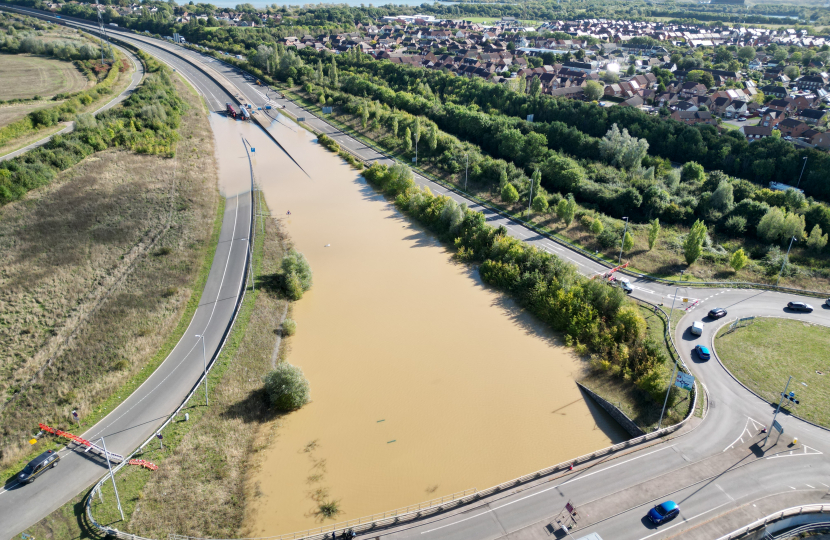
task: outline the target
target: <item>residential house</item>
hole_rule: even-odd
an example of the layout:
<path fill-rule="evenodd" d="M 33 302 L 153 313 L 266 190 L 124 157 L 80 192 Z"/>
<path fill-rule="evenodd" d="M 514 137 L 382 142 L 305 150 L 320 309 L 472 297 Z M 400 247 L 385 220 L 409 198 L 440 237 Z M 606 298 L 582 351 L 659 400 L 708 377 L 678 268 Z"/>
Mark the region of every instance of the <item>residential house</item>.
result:
<path fill-rule="evenodd" d="M 689 98 L 689 97 L 706 95 L 707 91 L 706 86 L 702 84 L 697 82 L 690 81 L 682 84 L 680 88 L 680 94 L 685 98 Z"/>
<path fill-rule="evenodd" d="M 796 118 L 809 124 L 820 125 L 825 125 L 827 122 L 827 110 L 811 109 L 802 109 L 796 114 Z"/>
<path fill-rule="evenodd" d="M 772 132 L 772 127 L 754 126 L 742 126 L 739 130 L 740 133 L 745 136 L 747 140 L 751 142 L 757 140 L 767 137 L 771 136 Z"/>
<path fill-rule="evenodd" d="M 768 108 L 776 110 L 781 112 L 786 115 L 793 111 L 796 107 L 791 102 L 784 99 L 774 99 L 768 103 Z"/>
<path fill-rule="evenodd" d="M 783 136 L 798 137 L 803 133 L 809 129 L 809 125 L 807 123 L 791 118 L 787 118 L 778 123 L 778 128 Z"/>
<path fill-rule="evenodd" d="M 802 137 L 810 144 L 817 148 L 827 149 L 830 148 L 830 132 L 822 132 L 810 129 L 802 133 Z"/>
<path fill-rule="evenodd" d="M 759 125 L 763 127 L 768 127 L 771 129 L 786 118 L 786 116 L 783 112 L 771 109 L 767 109 L 761 118 Z"/>
<path fill-rule="evenodd" d="M 702 123 L 716 125 L 717 121 L 715 117 L 712 116 L 711 112 L 707 111 L 676 111 L 671 114 L 670 118 L 691 125 Z"/>
<path fill-rule="evenodd" d="M 811 91 L 815 91 L 826 86 L 828 83 L 828 79 L 820 74 L 816 76 L 804 76 L 796 80 L 796 86 L 800 89 Z"/>
<path fill-rule="evenodd" d="M 730 103 L 725 109 L 725 114 L 723 115 L 729 118 L 736 118 L 742 115 L 745 115 L 749 113 L 747 102 L 735 100 Z"/>
<path fill-rule="evenodd" d="M 774 85 L 768 85 L 761 88 L 761 92 L 766 96 L 773 96 L 780 99 L 787 97 L 788 93 L 787 89 L 785 87 Z"/>

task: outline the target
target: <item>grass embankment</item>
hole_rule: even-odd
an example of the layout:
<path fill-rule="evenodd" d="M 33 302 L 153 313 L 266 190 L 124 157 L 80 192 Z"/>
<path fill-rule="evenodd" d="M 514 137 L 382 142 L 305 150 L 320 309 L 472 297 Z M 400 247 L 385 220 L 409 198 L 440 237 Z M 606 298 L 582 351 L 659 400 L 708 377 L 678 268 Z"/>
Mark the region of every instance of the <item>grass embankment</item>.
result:
<path fill-rule="evenodd" d="M 656 400 L 648 393 L 637 387 L 630 379 L 623 377 L 613 371 L 593 370 L 579 382 L 616 406 L 638 425 L 643 431 L 648 432 L 657 427 L 663 404 L 663 400 Z M 661 427 L 669 426 L 679 422 L 688 414 L 691 397 L 690 392 L 676 388 L 672 392 Z M 661 345 L 661 349 L 667 358 L 674 358 L 665 339 L 666 321 L 661 314 L 657 314 L 651 308 L 640 306 L 640 311 L 648 324 L 648 336 Z M 674 362 L 667 362 L 658 366 L 655 370 L 659 386 L 665 389 L 669 386 L 674 368 Z M 703 403 L 702 399 L 699 395 L 697 408 L 702 411 Z"/>
<path fill-rule="evenodd" d="M 42 421 L 74 432 L 79 429 L 69 421 L 71 410 L 78 409 L 83 425 L 88 427 L 112 410 L 159 365 L 179 339 L 197 306 L 212 261 L 222 217 L 210 127 L 198 96 L 175 78 L 176 92 L 191 108 L 178 129 L 180 140 L 175 159 L 111 149 L 96 153 L 20 200 L 0 208 L 0 311 L 0 373 L 0 390 L 2 394 L 0 463 L 4 482 L 33 454 L 61 443 L 44 437 L 33 449 L 27 441 Z"/>
<path fill-rule="evenodd" d="M 756 318 L 751 325 L 728 332 L 728 326 L 719 331 L 714 343 L 717 356 L 728 370 L 746 386 L 766 400 L 777 405 L 789 377 L 793 377 L 788 390 L 795 392 L 801 404 L 795 405 L 786 400 L 781 408 L 804 419 L 830 428 L 830 354 L 830 328 L 789 319 Z"/>
<path fill-rule="evenodd" d="M 182 414 L 164 430 L 164 450 L 155 442 L 148 445 L 140 457 L 160 466 L 157 472 L 138 467 L 126 467 L 117 476 L 119 495 L 127 520 L 121 523 L 111 484 L 103 484 L 103 504 L 97 496 L 93 501 L 93 513 L 100 523 L 150 538 L 164 538 L 171 532 L 194 536 L 235 537 L 243 523 L 246 479 L 257 458 L 257 452 L 267 445 L 275 417 L 263 389 L 262 376 L 272 369 L 272 357 L 280 315 L 285 311 L 286 303 L 277 292 L 272 277 L 278 270 L 287 242 L 275 220 L 266 220 L 264 234 L 257 235 L 254 250 L 256 292 L 248 290 L 234 327 L 220 356 L 209 375 L 210 407 L 206 407 L 202 385 L 184 411 L 191 419 L 185 422 Z M 84 492 L 26 532 L 38 538 L 82 538 L 95 537 L 87 527 L 84 511 Z M 280 358 L 287 348 L 283 341 Z"/>
<path fill-rule="evenodd" d="M 649 225 L 632 223 L 627 226 L 634 240 L 634 247 L 623 254 L 623 262 L 630 262 L 630 270 L 656 277 L 679 279 L 681 269 L 685 272 L 685 278 L 694 281 L 738 281 L 760 283 L 775 282 L 767 267 L 758 259 L 751 260 L 748 265 L 736 274 L 729 265 L 729 254 L 742 247 L 748 254 L 761 254 L 768 246 L 752 238 L 732 238 L 715 233 L 711 233 L 713 245 L 721 245 L 722 252 L 704 251 L 700 259 L 690 268 L 685 264 L 682 246 L 688 227 L 664 224 L 654 249 L 648 249 Z M 620 244 L 604 248 L 587 226 L 581 223 L 579 217 L 583 212 L 594 214 L 578 206 L 576 219 L 568 226 L 556 216 L 554 204 L 547 213 L 528 212 L 527 203 L 506 204 L 494 187 L 471 180 L 467 184 L 466 193 L 494 208 L 517 219 L 527 222 L 549 235 L 577 245 L 613 266 L 618 262 Z M 300 89 L 284 91 L 310 111 L 325 119 L 348 134 L 395 157 L 402 162 L 410 164 L 413 153 L 407 151 L 399 133 L 397 138 L 384 124 L 372 130 L 372 121 L 364 128 L 360 117 L 346 112 L 342 107 L 334 106 L 332 115 L 323 115 L 315 97 L 307 94 Z M 426 177 L 451 186 L 461 192 L 465 192 L 465 173 L 463 168 L 456 174 L 451 174 L 438 166 L 422 147 L 417 170 Z M 780 285 L 815 290 L 827 290 L 827 271 L 817 266 L 790 276 L 783 276 Z M 793 250 L 791 258 L 806 267 L 812 266 L 806 249 Z M 606 226 L 613 226 L 623 232 L 624 221 L 605 216 Z"/>

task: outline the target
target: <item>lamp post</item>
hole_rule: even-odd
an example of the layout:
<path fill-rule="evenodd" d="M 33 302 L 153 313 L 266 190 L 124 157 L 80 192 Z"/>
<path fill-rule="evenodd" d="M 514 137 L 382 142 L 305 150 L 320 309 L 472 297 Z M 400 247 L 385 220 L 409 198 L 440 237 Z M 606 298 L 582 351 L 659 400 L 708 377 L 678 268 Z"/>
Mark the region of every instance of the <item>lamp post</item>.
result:
<path fill-rule="evenodd" d="M 679 291 L 679 285 L 676 289 L 671 308 L 670 313 L 668 324 L 667 332 L 671 332 L 671 320 L 672 318 L 674 305 Z M 682 282 L 684 271 L 684 270 L 681 270 L 680 275 L 681 273 L 681 280 Z"/>
<path fill-rule="evenodd" d="M 803 165 L 802 170 L 799 177 L 796 188 L 800 185 L 800 182 L 803 176 L 804 170 L 805 170 L 808 157 L 806 155 L 803 159 L 804 161 Z"/>
<path fill-rule="evenodd" d="M 209 406 L 208 395 L 208 387 L 206 367 L 206 361 L 205 340 L 204 335 L 196 335 L 197 338 L 201 339 L 203 346 L 203 351 L 204 373 L 205 394 L 206 398 L 206 406 Z"/>
<path fill-rule="evenodd" d="M 783 270 L 788 261 L 788 259 L 789 253 L 793 243 L 796 239 L 795 236 L 793 236 L 790 243 L 784 260 L 781 268 L 776 282 L 776 286 L 778 286 Z"/>
<path fill-rule="evenodd" d="M 531 210 L 532 200 L 533 180 L 533 176 L 531 176 L 530 181 L 529 201 L 528 208 L 528 216 L 530 216 Z"/>
<path fill-rule="evenodd" d="M 468 153 L 466 153 L 465 156 L 466 161 L 465 164 L 465 192 L 467 191 L 468 175 L 468 163 L 469 165 Z"/>
<path fill-rule="evenodd" d="M 770 431 L 772 430 L 775 423 L 775 420 L 787 393 L 788 387 L 792 379 L 792 376 L 789 376 L 789 378 L 775 413 L 774 414 L 772 423 L 761 446 L 765 446 L 766 443 L 769 437 Z"/>
<path fill-rule="evenodd" d="M 621 249 L 618 261 L 618 265 L 621 264 L 621 258 L 623 251 L 624 246 L 625 236 L 627 232 L 627 226 L 629 221 L 629 217 L 624 217 L 621 219 L 625 220 L 625 225 L 624 232 L 622 236 L 621 247 Z"/>

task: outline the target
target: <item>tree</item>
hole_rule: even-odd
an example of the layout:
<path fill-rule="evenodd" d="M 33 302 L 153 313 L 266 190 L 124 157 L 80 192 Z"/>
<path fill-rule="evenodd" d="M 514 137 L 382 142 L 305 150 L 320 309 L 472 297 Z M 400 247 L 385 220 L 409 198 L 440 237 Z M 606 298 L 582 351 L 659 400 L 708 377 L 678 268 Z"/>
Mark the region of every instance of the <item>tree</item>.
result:
<path fill-rule="evenodd" d="M 592 223 L 590 229 L 593 234 L 598 236 L 599 235 L 603 232 L 604 228 L 603 224 L 599 218 L 595 218 Z"/>
<path fill-rule="evenodd" d="M 681 180 L 698 186 L 702 185 L 705 179 L 705 175 L 703 166 L 693 161 L 689 161 L 682 166 L 681 173 Z"/>
<path fill-rule="evenodd" d="M 712 195 L 709 201 L 712 207 L 724 213 L 728 213 L 732 208 L 734 204 L 734 196 L 732 184 L 726 180 L 722 180 Z"/>
<path fill-rule="evenodd" d="M 746 46 L 738 49 L 738 57 L 744 61 L 747 62 L 755 58 L 756 52 L 755 48 L 750 46 Z"/>
<path fill-rule="evenodd" d="M 601 156 L 612 164 L 629 170 L 640 166 L 643 158 L 646 156 L 649 146 L 648 142 L 644 139 L 639 139 L 630 135 L 627 129 L 620 130 L 615 122 L 612 127 L 600 141 L 599 146 Z"/>
<path fill-rule="evenodd" d="M 697 220 L 692 227 L 683 245 L 685 260 L 690 267 L 699 257 L 702 252 L 702 246 L 706 236 L 707 230 L 703 220 Z"/>
<path fill-rule="evenodd" d="M 573 195 L 569 193 L 566 199 L 561 199 L 557 207 L 557 215 L 563 222 L 564 220 L 566 226 L 570 225 L 574 218 L 576 209 L 576 204 Z"/>
<path fill-rule="evenodd" d="M 792 80 L 797 79 L 800 75 L 800 67 L 793 65 L 789 65 L 784 70 L 784 74 Z"/>
<path fill-rule="evenodd" d="M 631 76 L 632 76 L 636 73 L 636 69 L 634 64 L 630 65 L 629 66 L 626 71 L 626 75 Z"/>
<path fill-rule="evenodd" d="M 546 213 L 549 209 L 549 204 L 547 200 L 543 195 L 537 195 L 533 198 L 532 205 L 533 210 L 539 213 Z"/>
<path fill-rule="evenodd" d="M 774 242 L 780 239 L 783 230 L 785 217 L 783 211 L 778 207 L 771 207 L 761 219 L 757 226 L 757 233 L 758 237 L 767 242 Z"/>
<path fill-rule="evenodd" d="M 661 214 L 670 201 L 670 195 L 664 190 L 657 185 L 652 185 L 643 193 L 643 204 L 645 204 L 645 208 L 648 208 L 649 219 L 653 213 Z"/>
<path fill-rule="evenodd" d="M 407 127 L 405 131 L 404 137 L 405 151 L 408 153 L 412 151 L 412 136 L 411 131 L 409 127 Z"/>
<path fill-rule="evenodd" d="M 810 250 L 816 253 L 820 252 L 828 243 L 828 234 L 822 234 L 822 230 L 819 225 L 815 225 L 811 231 L 807 241 L 807 245 Z"/>
<path fill-rule="evenodd" d="M 623 240 L 622 247 L 624 252 L 628 252 L 634 245 L 634 241 L 632 236 L 630 232 L 626 231 Z"/>
<path fill-rule="evenodd" d="M 390 128 L 394 137 L 397 137 L 398 135 L 399 124 L 397 116 L 393 116 L 391 121 Z"/>
<path fill-rule="evenodd" d="M 286 362 L 281 362 L 277 367 L 263 378 L 266 392 L 273 407 L 280 411 L 292 411 L 300 408 L 310 401 L 310 391 L 309 384 L 301 369 Z"/>
<path fill-rule="evenodd" d="M 653 249 L 659 236 L 661 229 L 660 223 L 658 218 L 656 218 L 650 222 L 651 227 L 650 227 L 648 239 L 649 250 Z"/>
<path fill-rule="evenodd" d="M 743 247 L 734 252 L 730 260 L 730 265 L 733 269 L 736 272 L 740 271 L 747 263 L 749 259 L 744 252 Z"/>
<path fill-rule="evenodd" d="M 584 89 L 584 94 L 586 99 L 590 101 L 594 101 L 599 100 L 602 96 L 604 92 L 604 88 L 598 82 L 594 81 L 588 81 Z"/>
<path fill-rule="evenodd" d="M 417 116 L 413 124 L 412 133 L 413 142 L 415 143 L 416 147 L 420 140 L 421 134 L 420 120 Z"/>
<path fill-rule="evenodd" d="M 511 184 L 507 182 L 501 192 L 501 197 L 504 202 L 511 204 L 517 202 L 519 198 L 519 194 L 515 187 Z"/>
<path fill-rule="evenodd" d="M 533 76 L 530 83 L 527 88 L 527 93 L 534 97 L 538 97 L 541 93 L 541 79 L 537 76 Z"/>
<path fill-rule="evenodd" d="M 788 56 L 786 49 L 782 48 L 777 48 L 773 54 L 773 58 L 776 64 L 782 63 Z"/>
<path fill-rule="evenodd" d="M 298 300 L 302 297 L 303 293 L 311 288 L 312 284 L 312 272 L 309 263 L 303 255 L 292 248 L 283 258 L 281 264 L 281 273 L 283 289 L 292 300 Z"/>

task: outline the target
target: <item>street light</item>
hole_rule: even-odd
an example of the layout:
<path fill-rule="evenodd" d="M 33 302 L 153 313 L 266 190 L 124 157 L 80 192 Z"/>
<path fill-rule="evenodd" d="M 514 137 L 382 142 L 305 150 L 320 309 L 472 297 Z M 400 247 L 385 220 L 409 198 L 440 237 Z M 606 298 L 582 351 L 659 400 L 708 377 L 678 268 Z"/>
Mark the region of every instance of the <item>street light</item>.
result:
<path fill-rule="evenodd" d="M 528 210 L 528 215 L 530 215 L 532 202 L 533 179 L 533 176 L 531 176 L 530 181 L 529 201 Z"/>
<path fill-rule="evenodd" d="M 789 253 L 793 243 L 796 239 L 795 236 L 793 236 L 789 245 L 784 261 L 782 262 L 782 266 L 779 272 L 779 274 L 776 282 L 776 286 L 778 286 L 783 270 L 788 261 L 788 259 Z"/>
<path fill-rule="evenodd" d="M 466 153 L 465 156 L 466 161 L 465 166 L 465 192 L 467 191 L 468 173 L 468 163 L 469 165 L 468 153 Z"/>
<path fill-rule="evenodd" d="M 206 367 L 206 359 L 205 344 L 205 340 L 204 335 L 196 335 L 197 338 L 201 339 L 203 346 L 203 351 L 204 373 L 205 392 L 206 398 L 206 406 L 210 405 L 209 404 L 208 397 L 208 385 Z"/>
<path fill-rule="evenodd" d="M 803 158 L 804 162 L 797 184 L 796 189 L 800 184 L 800 182 L 802 178 L 804 171 L 805 170 L 808 157 L 806 156 Z"/>
<path fill-rule="evenodd" d="M 679 284 L 676 289 L 671 308 L 670 313 L 668 324 L 668 332 L 671 332 L 671 320 L 672 318 L 674 305 L 677 298 L 677 295 L 679 291 Z M 681 282 L 683 279 L 684 270 L 681 270 L 680 272 Z"/>
<path fill-rule="evenodd" d="M 625 225 L 624 232 L 622 236 L 621 247 L 621 249 L 618 261 L 618 265 L 621 264 L 621 258 L 623 251 L 624 246 L 625 236 L 627 232 L 627 226 L 629 221 L 629 217 L 624 217 L 621 219 L 625 220 Z"/>
<path fill-rule="evenodd" d="M 775 413 L 774 414 L 772 423 L 761 446 L 765 446 L 766 443 L 769 437 L 770 431 L 774 428 L 775 420 L 787 393 L 788 388 L 791 381 L 793 377 L 789 375 L 789 378 L 784 390 L 781 395 L 782 396 Z"/>

